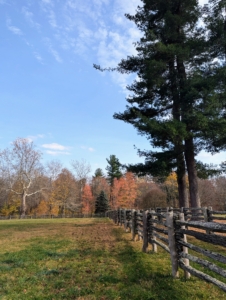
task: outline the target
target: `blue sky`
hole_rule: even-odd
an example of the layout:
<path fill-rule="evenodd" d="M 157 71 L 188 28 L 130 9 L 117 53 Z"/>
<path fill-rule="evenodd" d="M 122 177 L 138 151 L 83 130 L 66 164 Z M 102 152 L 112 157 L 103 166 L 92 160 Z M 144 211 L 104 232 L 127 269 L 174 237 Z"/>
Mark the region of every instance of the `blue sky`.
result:
<path fill-rule="evenodd" d="M 10 143 L 18 137 L 29 138 L 33 140 L 38 149 L 43 152 L 44 161 L 59 159 L 65 167 L 70 167 L 70 161 L 84 159 L 91 164 L 93 173 L 98 166 L 104 170 L 107 164 L 106 160 L 111 154 L 115 154 L 122 163 L 136 163 L 144 160 L 138 157 L 133 145 L 141 149 L 150 149 L 149 144 L 144 137 L 139 136 L 132 126 L 121 121 L 114 120 L 112 116 L 114 112 L 122 112 L 126 104 L 126 86 L 134 77 L 113 73 L 109 74 L 96 71 L 93 67 L 93 63 L 113 68 L 123 58 L 136 52 L 132 43 L 139 39 L 140 34 L 136 27 L 124 17 L 125 13 L 134 13 L 140 1 L 136 0 L 9 0 L 0 0 L 0 26 L 1 44 L 0 48 L 1 66 L 0 79 L 1 85 L 0 94 L 2 99 L 0 124 L 2 129 L 0 136 L 0 149 L 10 147 Z M 205 162 L 218 163 L 225 159 L 225 154 L 214 155 L 203 153 L 198 157 Z"/>

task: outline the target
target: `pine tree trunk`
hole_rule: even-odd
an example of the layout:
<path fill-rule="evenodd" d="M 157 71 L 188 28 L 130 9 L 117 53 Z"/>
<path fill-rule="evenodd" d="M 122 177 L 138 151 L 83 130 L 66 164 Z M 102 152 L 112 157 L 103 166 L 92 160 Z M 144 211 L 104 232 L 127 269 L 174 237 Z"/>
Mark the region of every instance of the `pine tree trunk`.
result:
<path fill-rule="evenodd" d="M 177 156 L 177 180 L 178 186 L 179 202 L 179 206 L 182 207 L 189 207 L 189 202 L 187 189 L 186 184 L 186 170 L 184 157 L 183 152 Z"/>
<path fill-rule="evenodd" d="M 177 180 L 179 199 L 179 206 L 182 207 L 189 207 L 188 195 L 187 191 L 186 182 L 186 170 L 184 156 L 183 151 L 184 149 L 182 140 L 180 136 L 177 136 L 176 138 L 174 150 L 176 155 L 177 163 Z M 174 58 L 172 58 L 169 62 L 169 67 L 171 83 L 171 89 L 173 97 L 173 108 L 172 112 L 173 114 L 173 118 L 179 122 L 180 122 L 181 115 L 179 97 L 177 85 L 176 70 L 175 72 L 174 62 Z"/>
<path fill-rule="evenodd" d="M 192 137 L 188 138 L 190 139 L 185 140 L 185 158 L 187 167 L 189 184 L 189 189 L 190 197 L 191 207 L 201 207 L 200 202 L 200 200 L 198 192 L 198 180 L 196 167 L 195 158 L 194 146 Z"/>
<path fill-rule="evenodd" d="M 182 139 L 178 134 L 175 141 L 174 142 L 175 145 L 174 150 L 176 155 L 177 165 L 177 182 L 178 186 L 179 202 L 179 206 L 182 207 L 189 207 L 188 195 L 186 185 L 186 168 L 185 164 L 184 153 L 183 154 L 184 149 Z M 177 77 L 174 62 L 174 57 L 172 57 L 169 61 L 169 68 L 171 85 L 171 89 L 173 97 L 173 108 L 172 110 L 173 118 L 179 122 L 180 122 L 181 117 L 180 100 L 178 89 Z"/>

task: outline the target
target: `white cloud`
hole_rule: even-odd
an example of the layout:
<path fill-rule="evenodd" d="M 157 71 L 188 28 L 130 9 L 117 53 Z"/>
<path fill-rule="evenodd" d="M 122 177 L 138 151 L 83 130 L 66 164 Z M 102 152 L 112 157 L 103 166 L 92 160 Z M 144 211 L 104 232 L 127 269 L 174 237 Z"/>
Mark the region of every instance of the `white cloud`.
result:
<path fill-rule="evenodd" d="M 23 35 L 23 32 L 19 28 L 12 25 L 11 19 L 7 19 L 6 23 L 7 25 L 8 30 L 9 30 L 16 35 Z"/>
<path fill-rule="evenodd" d="M 59 151 L 55 151 L 47 150 L 46 153 L 52 155 L 52 156 L 63 155 L 70 155 L 70 153 L 69 152 Z"/>
<path fill-rule="evenodd" d="M 43 144 L 42 147 L 48 149 L 61 151 L 69 149 L 68 148 L 68 147 L 61 145 L 57 143 L 53 143 L 49 144 Z"/>
<path fill-rule="evenodd" d="M 96 150 L 94 148 L 85 146 L 80 146 L 80 148 L 90 152 L 94 152 Z"/>

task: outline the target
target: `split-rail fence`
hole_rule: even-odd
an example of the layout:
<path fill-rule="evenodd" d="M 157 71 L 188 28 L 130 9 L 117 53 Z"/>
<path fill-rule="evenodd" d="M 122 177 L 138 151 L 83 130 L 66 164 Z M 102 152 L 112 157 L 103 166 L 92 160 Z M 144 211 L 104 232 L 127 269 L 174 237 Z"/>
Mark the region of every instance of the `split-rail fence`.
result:
<path fill-rule="evenodd" d="M 131 232 L 133 240 L 142 240 L 142 251 L 147 252 L 149 243 L 152 247 L 152 251 L 157 252 L 157 247 L 160 247 L 170 254 L 172 270 L 172 275 L 175 279 L 179 277 L 179 266 L 184 272 L 185 278 L 189 279 L 191 274 L 192 275 L 211 283 L 214 284 L 226 292 L 226 283 L 220 280 L 226 277 L 226 251 L 224 256 L 223 254 L 224 248 L 222 253 L 213 252 L 205 249 L 188 241 L 188 236 L 192 236 L 198 240 L 221 246 L 226 248 L 226 226 L 223 222 L 226 218 L 226 211 L 214 211 L 210 208 L 187 208 L 175 209 L 171 208 L 165 209 L 136 210 L 124 209 L 113 210 L 106 213 L 106 216 L 114 220 L 115 224 L 123 226 L 126 232 Z M 207 269 L 212 271 L 210 275 L 203 272 L 190 265 L 190 261 L 196 263 Z M 192 253 L 198 253 L 203 255 L 211 260 L 204 259 L 189 253 L 188 249 L 192 249 Z M 218 279 L 213 276 L 212 274 L 218 274 Z"/>

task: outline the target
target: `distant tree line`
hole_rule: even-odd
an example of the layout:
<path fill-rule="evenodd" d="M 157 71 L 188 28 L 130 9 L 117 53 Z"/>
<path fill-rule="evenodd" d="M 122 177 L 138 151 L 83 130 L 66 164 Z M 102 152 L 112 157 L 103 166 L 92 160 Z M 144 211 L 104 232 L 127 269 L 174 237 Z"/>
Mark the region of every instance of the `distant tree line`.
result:
<path fill-rule="evenodd" d="M 177 174 L 174 170 L 168 176 L 149 176 L 151 175 L 138 176 L 128 170 L 125 166 L 120 163 L 118 158 L 114 155 L 110 155 L 107 159 L 106 176 L 102 169 L 98 168 L 92 177 L 90 177 L 91 169 L 90 164 L 83 160 L 79 162 L 75 160 L 71 162 L 71 169 L 64 168 L 60 162 L 55 160 L 43 165 L 41 161 L 42 152 L 37 151 L 34 144 L 26 139 L 20 138 L 13 142 L 11 149 L 5 149 L 0 152 L 0 214 L 7 216 L 16 214 L 25 215 L 63 215 L 76 213 L 87 214 L 102 213 L 109 209 L 126 208 L 146 209 L 150 208 L 171 206 L 180 207 L 178 188 Z M 226 178 L 220 175 L 210 178 L 206 171 L 200 168 L 198 179 L 201 205 L 206 206 L 210 205 L 217 209 L 223 210 L 226 209 Z M 186 189 L 189 190 L 189 183 L 188 176 L 186 176 Z"/>

